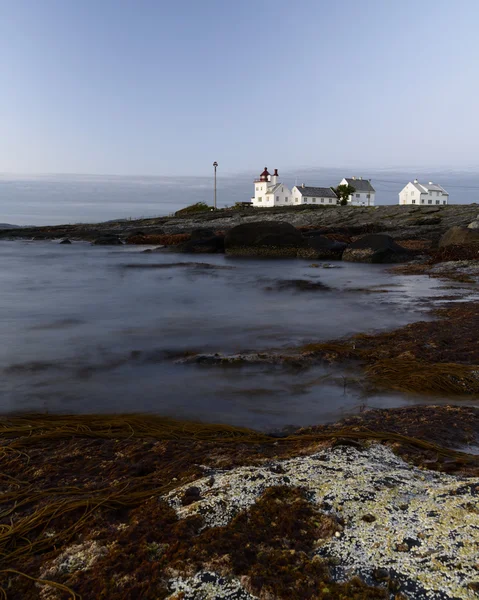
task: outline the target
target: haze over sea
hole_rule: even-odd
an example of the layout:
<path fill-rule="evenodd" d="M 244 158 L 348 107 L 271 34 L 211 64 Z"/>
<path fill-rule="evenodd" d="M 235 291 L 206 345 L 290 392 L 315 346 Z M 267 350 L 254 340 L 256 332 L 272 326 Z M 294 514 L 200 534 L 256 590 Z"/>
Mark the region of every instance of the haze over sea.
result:
<path fill-rule="evenodd" d="M 21 225 L 48 225 L 85 222 L 99 222 L 108 220 L 159 216 L 171 214 L 183 207 L 196 202 L 212 203 L 213 191 L 212 174 L 201 176 L 136 176 L 65 174 L 24 175 L 0 174 L 0 222 Z M 218 207 L 231 206 L 236 202 L 249 200 L 253 191 L 253 179 L 258 176 L 264 166 L 279 169 L 280 180 L 291 188 L 295 183 L 322 186 L 336 186 L 343 177 L 356 176 L 371 179 L 376 191 L 376 204 L 397 204 L 399 192 L 406 183 L 416 177 L 423 182 L 433 181 L 442 185 L 450 193 L 450 204 L 479 202 L 479 168 L 461 170 L 414 168 L 391 169 L 321 168 L 281 169 L 281 165 L 258 165 L 258 171 L 222 175 L 220 163 L 218 178 Z"/>

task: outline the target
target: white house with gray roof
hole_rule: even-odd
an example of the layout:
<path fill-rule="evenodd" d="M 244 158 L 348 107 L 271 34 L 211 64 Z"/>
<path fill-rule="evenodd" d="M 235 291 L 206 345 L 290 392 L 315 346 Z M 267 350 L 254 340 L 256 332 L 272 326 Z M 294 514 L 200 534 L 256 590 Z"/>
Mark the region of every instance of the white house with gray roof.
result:
<path fill-rule="evenodd" d="M 340 201 L 336 194 L 331 187 L 314 187 L 302 185 L 293 187 L 292 192 L 293 206 L 297 206 L 302 204 L 325 205 L 336 205 L 340 203 Z"/>
<path fill-rule="evenodd" d="M 268 171 L 266 166 L 259 178 L 254 180 L 255 195 L 251 199 L 251 203 L 253 207 L 263 207 L 286 206 L 292 205 L 291 193 L 288 187 L 278 181 L 279 175 L 276 168 L 272 176 Z"/>
<path fill-rule="evenodd" d="M 371 184 L 371 180 L 360 177 L 352 177 L 350 178 L 344 178 L 338 185 L 350 185 L 356 190 L 348 199 L 348 205 L 359 206 L 375 206 L 375 190 Z"/>
<path fill-rule="evenodd" d="M 424 184 L 419 183 L 416 178 L 413 182 L 409 182 L 402 190 L 399 194 L 399 205 L 447 205 L 449 196 L 446 190 L 438 184 L 431 182 Z"/>

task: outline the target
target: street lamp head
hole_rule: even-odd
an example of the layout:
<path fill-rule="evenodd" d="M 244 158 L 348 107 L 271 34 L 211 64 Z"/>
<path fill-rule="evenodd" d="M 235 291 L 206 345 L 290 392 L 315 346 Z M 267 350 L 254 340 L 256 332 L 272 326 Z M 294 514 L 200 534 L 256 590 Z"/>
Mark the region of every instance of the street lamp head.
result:
<path fill-rule="evenodd" d="M 213 164 L 214 167 L 216 168 L 218 165 L 219 164 L 215 161 Z"/>

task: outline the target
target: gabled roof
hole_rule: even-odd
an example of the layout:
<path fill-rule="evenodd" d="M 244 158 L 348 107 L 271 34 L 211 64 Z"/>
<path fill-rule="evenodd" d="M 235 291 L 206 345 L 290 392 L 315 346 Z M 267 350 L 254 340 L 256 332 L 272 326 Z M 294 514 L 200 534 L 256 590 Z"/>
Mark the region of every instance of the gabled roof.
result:
<path fill-rule="evenodd" d="M 350 178 L 345 178 L 348 184 L 355 188 L 356 192 L 371 192 L 375 193 L 375 190 L 372 185 L 370 181 L 366 179 Z"/>
<path fill-rule="evenodd" d="M 302 196 L 311 197 L 319 197 L 338 198 L 334 191 L 330 188 L 321 187 L 295 186 L 298 189 Z"/>
<path fill-rule="evenodd" d="M 410 182 L 410 184 L 414 186 L 420 193 L 427 193 L 430 191 L 437 191 L 442 192 L 443 195 L 448 195 L 448 193 L 438 184 L 430 183 L 432 184 L 422 184 L 418 182 Z"/>
<path fill-rule="evenodd" d="M 281 183 L 276 183 L 278 184 L 273 184 L 269 186 L 268 187 L 266 194 L 275 193 L 278 188 L 283 186 L 283 184 Z"/>

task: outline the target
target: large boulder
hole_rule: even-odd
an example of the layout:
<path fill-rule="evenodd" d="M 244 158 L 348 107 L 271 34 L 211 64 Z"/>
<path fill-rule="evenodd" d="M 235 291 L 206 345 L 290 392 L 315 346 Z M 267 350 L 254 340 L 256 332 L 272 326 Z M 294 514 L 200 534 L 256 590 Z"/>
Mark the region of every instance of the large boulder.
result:
<path fill-rule="evenodd" d="M 177 246 L 170 247 L 171 252 L 196 253 L 207 253 L 211 254 L 218 253 L 224 253 L 225 249 L 224 240 L 224 236 L 214 235 L 210 237 L 191 239 Z"/>
<path fill-rule="evenodd" d="M 473 228 L 455 226 L 447 230 L 440 239 L 439 243 L 439 247 L 444 247 L 454 245 L 462 245 L 475 244 L 479 243 L 479 231 L 477 231 Z"/>
<path fill-rule="evenodd" d="M 292 225 L 288 223 L 269 221 L 259 221 L 239 225 L 228 231 L 225 237 L 225 249 L 227 254 L 249 256 L 296 256 L 298 248 L 304 247 L 305 241 L 301 233 Z"/>
<path fill-rule="evenodd" d="M 121 239 L 116 235 L 110 234 L 106 234 L 96 239 L 91 243 L 94 245 L 121 245 L 122 243 Z"/>
<path fill-rule="evenodd" d="M 344 261 L 355 262 L 378 263 L 389 263 L 406 262 L 415 256 L 415 253 L 410 251 L 396 243 L 393 238 L 385 234 L 368 234 L 353 242 L 344 252 L 342 257 Z"/>
<path fill-rule="evenodd" d="M 315 235 L 306 237 L 304 248 L 298 248 L 297 255 L 300 258 L 334 260 L 340 260 L 344 251 L 347 247 L 347 243 L 332 240 L 320 235 Z"/>

